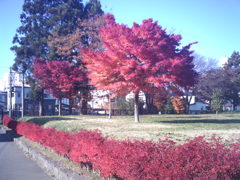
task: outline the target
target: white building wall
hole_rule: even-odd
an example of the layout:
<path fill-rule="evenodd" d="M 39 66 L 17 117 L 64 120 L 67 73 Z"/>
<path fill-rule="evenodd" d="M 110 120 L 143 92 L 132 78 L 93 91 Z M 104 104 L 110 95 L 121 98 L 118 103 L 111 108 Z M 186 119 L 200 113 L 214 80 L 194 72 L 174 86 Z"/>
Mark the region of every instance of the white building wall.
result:
<path fill-rule="evenodd" d="M 139 100 L 145 102 L 146 102 L 146 98 L 143 92 L 140 92 L 139 95 Z M 130 99 L 134 99 L 134 93 L 132 92 L 126 95 L 126 100 L 129 101 Z"/>
<path fill-rule="evenodd" d="M 234 110 L 240 111 L 240 105 L 239 105 L 235 107 L 236 109 Z"/>
<path fill-rule="evenodd" d="M 91 101 L 88 102 L 88 104 L 91 108 L 96 109 L 103 109 L 104 105 L 104 102 L 108 102 L 108 91 L 94 90 L 91 93 L 92 97 Z"/>
<path fill-rule="evenodd" d="M 94 90 L 91 95 L 92 95 L 92 97 L 91 101 L 88 102 L 88 104 L 91 108 L 96 109 L 103 109 L 104 107 L 104 103 L 109 101 L 108 98 L 108 91 Z M 145 96 L 143 92 L 140 92 L 139 96 L 139 100 L 144 101 L 142 102 L 146 102 L 146 100 Z M 134 98 L 134 94 L 132 93 L 130 93 L 126 95 L 126 100 L 129 101 L 129 100 Z"/>
<path fill-rule="evenodd" d="M 13 88 L 12 97 L 11 96 L 12 102 L 12 109 L 20 109 L 22 101 L 22 87 L 18 86 L 14 86 Z M 24 99 L 28 99 L 29 98 L 30 88 L 31 87 L 24 87 Z M 10 92 L 8 88 L 8 110 L 10 107 Z"/>

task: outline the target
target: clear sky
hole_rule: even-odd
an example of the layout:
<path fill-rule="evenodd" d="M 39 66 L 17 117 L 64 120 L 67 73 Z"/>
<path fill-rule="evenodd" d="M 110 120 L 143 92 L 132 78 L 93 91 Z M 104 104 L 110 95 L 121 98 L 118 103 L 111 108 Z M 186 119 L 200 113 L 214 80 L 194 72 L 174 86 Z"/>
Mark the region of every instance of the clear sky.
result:
<path fill-rule="evenodd" d="M 100 0 L 104 11 L 114 14 L 117 22 L 131 26 L 133 22 L 141 23 L 142 19 L 152 18 L 157 21 L 162 27 L 167 29 L 167 31 L 179 34 L 183 36 L 182 44 L 185 45 L 191 42 L 197 41 L 200 42 L 191 49 L 195 50 L 198 54 L 208 57 L 214 58 L 219 60 L 223 57 L 229 57 L 234 50 L 240 51 L 240 0 Z M 2 79 L 4 72 L 9 72 L 9 67 L 13 64 L 14 54 L 9 50 L 12 45 L 12 40 L 18 26 L 20 26 L 20 20 L 19 16 L 22 10 L 23 0 L 0 0 L 0 80 Z"/>

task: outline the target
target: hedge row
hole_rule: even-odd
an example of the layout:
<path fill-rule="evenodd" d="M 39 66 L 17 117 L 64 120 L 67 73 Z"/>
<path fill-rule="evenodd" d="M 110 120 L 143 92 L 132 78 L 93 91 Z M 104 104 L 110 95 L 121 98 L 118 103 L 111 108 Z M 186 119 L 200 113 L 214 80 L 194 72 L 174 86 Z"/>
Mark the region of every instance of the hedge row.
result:
<path fill-rule="evenodd" d="M 38 142 L 45 146 L 51 148 L 60 154 L 66 156 L 74 162 L 88 165 L 95 169 L 100 170 L 102 177 L 116 177 L 121 179 L 136 180 L 155 180 L 159 179 L 178 180 L 198 179 L 204 180 L 223 179 L 221 180 L 234 179 L 240 179 L 240 143 L 235 143 L 231 145 L 227 146 L 221 143 L 218 139 L 214 138 L 209 142 L 204 140 L 204 137 L 197 137 L 181 145 L 176 145 L 172 140 L 162 140 L 157 143 L 149 141 L 132 141 L 126 140 L 122 141 L 112 140 L 102 136 L 102 134 L 96 131 L 91 131 L 83 130 L 75 134 L 71 134 L 53 129 L 45 129 L 33 123 L 23 122 L 18 122 L 6 116 L 4 118 L 4 125 L 14 130 L 19 134 L 33 141 Z"/>

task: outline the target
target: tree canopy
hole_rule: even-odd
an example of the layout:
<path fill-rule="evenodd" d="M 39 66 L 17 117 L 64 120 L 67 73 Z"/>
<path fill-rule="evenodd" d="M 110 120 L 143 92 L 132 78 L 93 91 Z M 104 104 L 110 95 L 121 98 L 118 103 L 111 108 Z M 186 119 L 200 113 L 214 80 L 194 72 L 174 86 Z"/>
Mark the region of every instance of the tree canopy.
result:
<path fill-rule="evenodd" d="M 34 70 L 34 76 L 40 81 L 40 85 L 45 89 L 46 89 L 50 90 L 53 95 L 58 98 L 64 98 L 62 97 L 68 98 L 78 92 L 79 86 L 83 85 L 85 80 L 86 80 L 86 73 L 80 68 L 75 66 L 71 63 L 66 61 L 48 61 L 44 62 L 44 60 L 40 59 L 35 59 L 35 62 L 33 66 Z"/>
<path fill-rule="evenodd" d="M 234 51 L 230 57 L 225 65 L 225 67 L 230 68 L 240 68 L 240 53 L 238 51 Z"/>
<path fill-rule="evenodd" d="M 218 68 L 220 69 L 215 69 L 207 72 L 201 75 L 198 82 L 196 86 L 196 94 L 200 99 L 209 101 L 210 102 L 215 98 L 213 97 L 223 98 L 224 103 L 228 100 L 232 102 L 235 107 L 239 102 L 239 96 L 238 94 L 240 90 L 239 85 L 240 85 L 240 81 L 238 73 L 233 69 L 229 68 L 231 69 Z M 218 95 L 221 94 L 221 96 L 215 96 Z"/>
<path fill-rule="evenodd" d="M 82 27 L 79 26 L 79 22 L 85 21 L 87 19 L 92 19 L 94 15 L 103 13 L 100 2 L 97 0 L 91 0 L 84 2 L 81 0 L 24 0 L 22 12 L 20 16 L 21 24 L 17 30 L 16 34 L 13 39 L 13 46 L 11 49 L 15 54 L 16 56 L 14 60 L 13 69 L 24 74 L 27 74 L 31 87 L 31 97 L 38 101 L 43 101 L 43 94 L 40 93 L 43 91 L 37 83 L 39 81 L 34 80 L 32 74 L 32 67 L 34 58 L 41 58 L 45 60 L 52 60 L 71 61 L 72 59 L 67 58 L 61 54 L 59 54 L 56 47 L 48 43 L 49 39 L 54 34 L 60 37 L 64 37 L 75 32 L 77 28 L 78 29 L 82 29 L 84 31 Z"/>
<path fill-rule="evenodd" d="M 189 50 L 192 44 L 192 43 L 180 48 L 181 35 L 168 34 L 164 29 L 151 19 L 143 20 L 141 25 L 134 23 L 132 28 L 116 23 L 113 15 L 109 14 L 105 16 L 105 21 L 106 25 L 100 29 L 100 34 L 104 47 L 104 51 L 96 51 L 85 49 L 83 56 L 84 62 L 87 63 L 86 67 L 87 67 L 91 84 L 99 89 L 108 90 L 112 93 L 118 95 L 125 95 L 130 92 L 134 92 L 137 101 L 139 92 L 154 92 L 158 88 L 166 87 L 167 88 L 174 87 L 175 84 L 184 87 L 189 86 L 193 86 L 196 80 L 197 74 L 194 69 L 193 61 L 192 52 Z M 138 117 L 135 113 L 135 120 L 139 121 Z"/>
<path fill-rule="evenodd" d="M 80 0 L 25 0 L 23 6 L 23 11 L 21 15 L 20 14 L 21 26 L 17 30 L 17 32 L 13 39 L 14 46 L 11 48 L 16 54 L 15 62 L 13 66 L 15 70 L 23 72 L 30 72 L 32 63 L 34 58 L 42 58 L 50 60 L 53 59 L 55 60 L 62 59 L 55 51 L 55 48 L 48 45 L 48 39 L 50 35 L 51 37 L 53 32 L 57 32 L 61 36 L 65 36 L 74 32 L 79 26 L 79 21 L 83 21 L 85 19 L 92 18 L 93 15 L 98 14 L 102 14 L 101 6 L 99 0 L 91 0 L 85 4 Z"/>
<path fill-rule="evenodd" d="M 85 70 L 80 68 L 69 62 L 65 61 L 45 61 L 42 59 L 35 59 L 35 62 L 33 66 L 34 70 L 34 74 L 35 78 L 37 78 L 42 88 L 46 89 L 53 94 L 53 96 L 57 98 L 61 101 L 62 98 L 71 98 L 71 97 L 76 95 L 78 92 L 80 88 L 85 88 L 86 75 Z M 60 108 L 59 111 L 60 113 Z"/>

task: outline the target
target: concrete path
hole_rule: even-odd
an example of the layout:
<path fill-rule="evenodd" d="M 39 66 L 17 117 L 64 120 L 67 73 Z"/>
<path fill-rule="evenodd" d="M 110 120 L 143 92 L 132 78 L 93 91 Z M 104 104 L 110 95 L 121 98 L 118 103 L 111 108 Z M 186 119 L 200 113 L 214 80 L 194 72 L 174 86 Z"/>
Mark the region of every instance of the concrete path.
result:
<path fill-rule="evenodd" d="M 0 180 L 52 180 L 52 178 L 45 174 L 42 169 L 39 168 L 36 164 L 36 163 L 26 157 L 21 150 L 17 149 L 13 141 L 13 137 L 17 137 L 16 134 L 9 130 L 6 130 L 0 129 Z"/>

